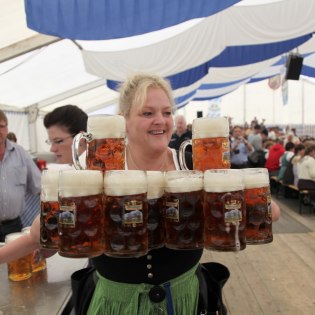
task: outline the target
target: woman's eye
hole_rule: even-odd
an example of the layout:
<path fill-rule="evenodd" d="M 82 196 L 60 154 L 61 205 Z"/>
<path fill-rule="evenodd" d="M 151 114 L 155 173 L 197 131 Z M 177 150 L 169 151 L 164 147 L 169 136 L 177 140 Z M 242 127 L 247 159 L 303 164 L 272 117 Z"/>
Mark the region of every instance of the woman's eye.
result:
<path fill-rule="evenodd" d="M 165 112 L 164 115 L 167 116 L 171 116 L 172 114 L 172 112 L 168 111 L 170 112 Z"/>
<path fill-rule="evenodd" d="M 148 116 L 152 115 L 152 112 L 143 112 L 143 116 L 149 117 Z"/>

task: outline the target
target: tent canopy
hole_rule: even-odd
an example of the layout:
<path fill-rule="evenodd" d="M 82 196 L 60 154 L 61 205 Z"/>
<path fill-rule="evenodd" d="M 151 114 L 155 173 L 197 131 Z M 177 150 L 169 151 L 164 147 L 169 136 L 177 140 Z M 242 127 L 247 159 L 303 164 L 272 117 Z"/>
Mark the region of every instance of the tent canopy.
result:
<path fill-rule="evenodd" d="M 76 104 L 89 113 L 106 108 L 112 113 L 117 102 L 116 84 L 132 72 L 139 71 L 150 71 L 164 76 L 171 80 L 178 109 L 195 100 L 210 100 L 227 94 L 246 84 L 284 73 L 289 52 L 300 53 L 304 58 L 302 74 L 315 77 L 315 43 L 312 35 L 315 29 L 315 0 L 263 0 L 223 1 L 165 0 L 150 2 L 143 0 L 108 0 L 104 1 L 74 0 L 63 1 L 25 0 L 0 0 L 0 108 L 42 115 L 58 106 L 69 103 Z"/>

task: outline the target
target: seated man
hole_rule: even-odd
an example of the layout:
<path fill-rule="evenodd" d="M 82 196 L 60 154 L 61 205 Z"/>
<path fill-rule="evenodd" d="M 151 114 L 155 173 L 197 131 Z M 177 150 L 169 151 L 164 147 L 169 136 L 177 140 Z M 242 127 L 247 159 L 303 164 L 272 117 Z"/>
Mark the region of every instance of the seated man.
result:
<path fill-rule="evenodd" d="M 230 151 L 231 155 L 231 168 L 236 169 L 247 168 L 248 166 L 248 155 L 254 150 L 252 145 L 244 138 L 244 129 L 240 126 L 236 125 L 232 130 L 231 149 Z"/>

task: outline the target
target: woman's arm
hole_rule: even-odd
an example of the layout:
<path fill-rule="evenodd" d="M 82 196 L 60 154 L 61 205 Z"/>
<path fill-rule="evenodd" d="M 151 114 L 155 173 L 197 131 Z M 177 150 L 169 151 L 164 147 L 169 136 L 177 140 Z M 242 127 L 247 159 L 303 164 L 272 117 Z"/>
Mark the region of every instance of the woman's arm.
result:
<path fill-rule="evenodd" d="M 40 228 L 40 218 L 41 217 L 37 216 L 34 221 L 31 228 L 31 232 L 22 236 L 8 244 L 7 244 L 0 248 L 0 263 L 3 263 L 15 260 L 31 253 L 36 249 L 40 248 L 39 238 Z"/>
<path fill-rule="evenodd" d="M 271 201 L 272 217 L 272 221 L 274 222 L 278 220 L 280 216 L 280 208 L 277 203 L 272 200 Z"/>

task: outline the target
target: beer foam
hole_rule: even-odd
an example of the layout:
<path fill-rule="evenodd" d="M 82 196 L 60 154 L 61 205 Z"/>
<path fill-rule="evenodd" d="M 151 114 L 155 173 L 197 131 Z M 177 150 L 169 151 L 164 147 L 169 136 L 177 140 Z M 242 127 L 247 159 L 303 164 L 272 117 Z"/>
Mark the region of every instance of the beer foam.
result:
<path fill-rule="evenodd" d="M 227 192 L 232 191 L 243 190 L 244 188 L 243 173 L 239 170 L 226 170 L 222 171 L 218 171 L 212 172 L 207 170 L 204 175 L 204 190 L 207 192 Z"/>
<path fill-rule="evenodd" d="M 88 123 L 87 130 L 93 135 L 93 139 L 114 138 L 125 138 L 125 118 L 120 115 L 95 115 L 88 118 Z"/>
<path fill-rule="evenodd" d="M 202 118 L 197 118 L 193 120 L 192 129 L 192 138 L 195 139 L 207 138 L 220 137 L 227 137 L 229 134 L 229 124 L 227 118 L 223 117 L 215 118 L 206 117 Z"/>
<path fill-rule="evenodd" d="M 59 174 L 59 170 L 53 169 L 51 170 L 45 170 L 42 172 L 41 179 L 41 187 L 49 187 L 58 189 Z"/>
<path fill-rule="evenodd" d="M 147 195 L 147 199 L 156 199 L 162 197 L 164 193 L 165 179 L 164 173 L 159 171 L 147 171 L 148 190 Z"/>
<path fill-rule="evenodd" d="M 170 171 L 166 173 L 166 177 L 165 190 L 166 192 L 179 193 L 195 191 L 198 191 L 203 189 L 203 179 L 202 172 L 190 171 Z"/>
<path fill-rule="evenodd" d="M 269 186 L 269 178 L 267 174 L 263 173 L 250 173 L 244 172 L 244 180 L 245 188 L 247 189 L 264 187 Z"/>
<path fill-rule="evenodd" d="M 56 188 L 44 187 L 46 188 L 42 188 L 40 196 L 41 201 L 45 202 L 49 201 L 53 202 L 58 201 L 58 187 Z"/>
<path fill-rule="evenodd" d="M 63 197 L 74 197 L 87 196 L 99 194 L 103 192 L 103 175 L 101 171 L 95 170 L 66 170 L 60 172 L 59 183 L 59 195 Z"/>
<path fill-rule="evenodd" d="M 147 192 L 147 177 L 145 171 L 133 170 L 118 170 L 116 171 L 109 171 L 105 172 L 104 181 L 104 187 L 105 195 L 112 196 L 120 196 L 140 194 Z"/>

